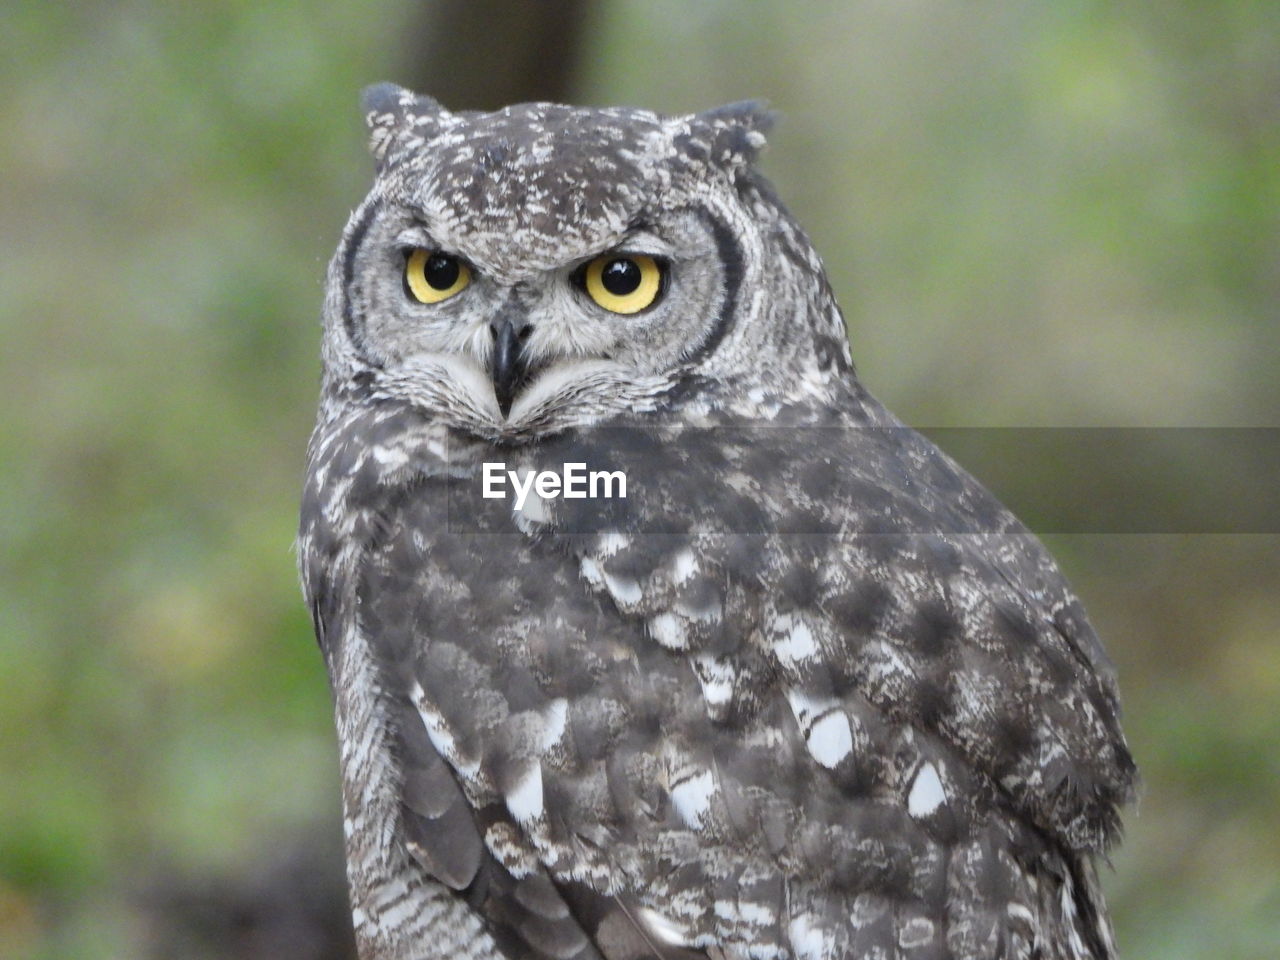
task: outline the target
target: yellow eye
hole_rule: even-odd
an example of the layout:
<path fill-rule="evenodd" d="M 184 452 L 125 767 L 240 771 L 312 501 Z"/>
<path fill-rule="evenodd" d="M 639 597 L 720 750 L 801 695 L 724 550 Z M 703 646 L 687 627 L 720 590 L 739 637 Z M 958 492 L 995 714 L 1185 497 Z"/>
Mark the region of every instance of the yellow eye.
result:
<path fill-rule="evenodd" d="M 420 303 L 429 304 L 438 303 L 459 293 L 469 285 L 471 278 L 471 270 L 457 258 L 444 253 L 418 248 L 411 251 L 406 259 L 405 274 L 405 285 L 410 295 Z"/>
<path fill-rule="evenodd" d="M 663 269 L 653 257 L 642 255 L 607 255 L 595 259 L 588 264 L 582 277 L 583 286 L 593 301 L 604 309 L 620 314 L 634 314 L 652 305 L 662 293 Z"/>

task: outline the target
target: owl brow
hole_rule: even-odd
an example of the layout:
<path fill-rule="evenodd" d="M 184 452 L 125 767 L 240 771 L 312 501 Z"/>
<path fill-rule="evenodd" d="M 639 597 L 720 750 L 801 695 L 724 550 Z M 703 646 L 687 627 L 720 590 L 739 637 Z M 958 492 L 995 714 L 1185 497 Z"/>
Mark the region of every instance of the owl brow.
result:
<path fill-rule="evenodd" d="M 674 252 L 674 247 L 655 227 L 647 224 L 633 224 L 618 242 L 596 255 L 598 256 L 614 253 L 621 254 L 638 254 L 666 258 L 670 259 Z"/>
<path fill-rule="evenodd" d="M 470 258 L 439 241 L 421 218 L 414 216 L 410 226 L 398 231 L 391 243 L 402 253 L 406 255 L 413 249 L 423 249 L 434 252 L 440 252 L 465 264 L 475 272 L 480 272 L 477 266 Z"/>
<path fill-rule="evenodd" d="M 414 246 L 434 250 L 443 249 L 443 245 L 437 241 L 426 221 L 415 215 L 411 217 L 411 221 L 409 226 L 396 233 L 394 243 L 401 246 Z"/>

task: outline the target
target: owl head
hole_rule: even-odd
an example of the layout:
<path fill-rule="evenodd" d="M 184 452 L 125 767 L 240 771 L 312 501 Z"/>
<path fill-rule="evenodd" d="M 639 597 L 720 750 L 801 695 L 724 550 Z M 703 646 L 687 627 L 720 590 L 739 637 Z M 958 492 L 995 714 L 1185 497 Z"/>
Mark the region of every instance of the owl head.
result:
<path fill-rule="evenodd" d="M 483 436 L 513 438 L 693 399 L 710 406 L 741 405 L 815 390 L 849 369 L 843 323 L 812 247 L 753 167 L 771 117 L 756 103 L 738 103 L 695 115 L 665 116 L 639 109 L 590 109 L 543 103 L 515 105 L 492 113 L 451 112 L 429 98 L 386 83 L 366 90 L 363 101 L 377 173 L 372 190 L 352 216 L 330 268 L 326 309 L 326 394 L 344 399 L 390 397 L 416 405 L 433 417 Z"/>

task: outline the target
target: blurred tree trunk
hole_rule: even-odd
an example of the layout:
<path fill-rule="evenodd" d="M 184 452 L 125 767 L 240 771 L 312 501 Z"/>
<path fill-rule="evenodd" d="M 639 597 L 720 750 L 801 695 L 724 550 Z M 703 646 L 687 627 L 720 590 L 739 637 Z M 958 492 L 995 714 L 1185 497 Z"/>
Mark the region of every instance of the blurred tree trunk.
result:
<path fill-rule="evenodd" d="M 405 85 L 432 96 L 451 109 L 493 109 L 515 102 L 542 100 L 570 102 L 574 99 L 576 76 L 585 34 L 584 23 L 593 5 L 589 0 L 422 0 L 411 17 L 407 39 Z"/>

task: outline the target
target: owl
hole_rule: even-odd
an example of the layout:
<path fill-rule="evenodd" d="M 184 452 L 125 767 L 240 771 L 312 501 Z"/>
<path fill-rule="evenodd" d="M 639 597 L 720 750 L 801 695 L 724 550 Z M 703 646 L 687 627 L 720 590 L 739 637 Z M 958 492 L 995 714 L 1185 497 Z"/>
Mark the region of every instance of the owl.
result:
<path fill-rule="evenodd" d="M 755 167 L 771 117 L 754 102 L 684 116 L 534 103 L 488 112 L 451 112 L 427 97 L 385 84 L 363 94 L 377 176 L 348 223 L 327 274 L 319 419 L 310 443 L 298 545 L 303 585 L 334 692 L 350 895 L 363 960 L 773 960 L 1104 959 L 1115 953 L 1095 864 L 1115 842 L 1136 771 L 1121 730 L 1115 674 L 1080 604 L 1040 542 L 957 464 L 886 411 L 858 382 L 841 314 L 817 253 Z"/>

